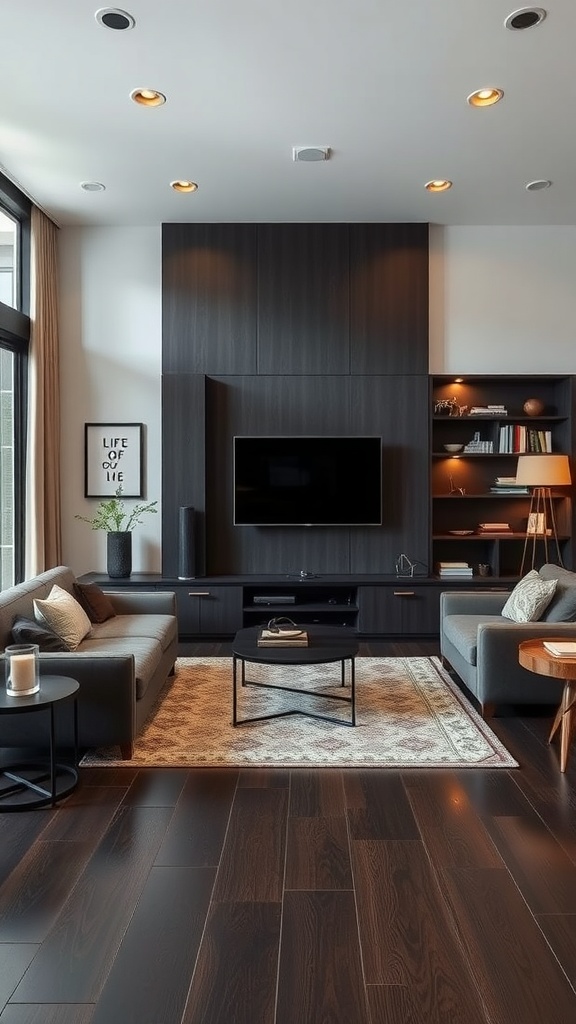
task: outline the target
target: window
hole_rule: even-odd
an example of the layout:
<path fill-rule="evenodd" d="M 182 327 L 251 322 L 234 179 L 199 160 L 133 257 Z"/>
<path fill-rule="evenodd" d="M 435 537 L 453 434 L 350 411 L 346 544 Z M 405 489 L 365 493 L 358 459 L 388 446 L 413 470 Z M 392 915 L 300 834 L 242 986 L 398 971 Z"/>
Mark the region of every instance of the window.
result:
<path fill-rule="evenodd" d="M 29 305 L 30 287 L 30 201 L 9 181 L 0 174 L 0 588 L 3 589 L 22 579 L 24 572 L 24 516 L 27 388 L 26 383 L 27 357 L 30 332 Z"/>

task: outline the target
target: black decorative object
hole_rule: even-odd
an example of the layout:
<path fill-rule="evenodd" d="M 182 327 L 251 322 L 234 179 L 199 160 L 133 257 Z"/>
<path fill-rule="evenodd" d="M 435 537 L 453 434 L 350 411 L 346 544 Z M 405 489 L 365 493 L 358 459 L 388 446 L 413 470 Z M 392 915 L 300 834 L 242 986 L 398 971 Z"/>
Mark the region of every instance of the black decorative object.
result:
<path fill-rule="evenodd" d="M 196 574 L 195 565 L 195 509 L 191 506 L 182 506 L 179 510 L 179 547 L 178 578 L 182 580 L 194 579 Z"/>
<path fill-rule="evenodd" d="M 112 531 L 107 533 L 107 573 L 112 578 L 126 578 L 130 576 L 132 568 L 132 535 L 131 531 Z"/>

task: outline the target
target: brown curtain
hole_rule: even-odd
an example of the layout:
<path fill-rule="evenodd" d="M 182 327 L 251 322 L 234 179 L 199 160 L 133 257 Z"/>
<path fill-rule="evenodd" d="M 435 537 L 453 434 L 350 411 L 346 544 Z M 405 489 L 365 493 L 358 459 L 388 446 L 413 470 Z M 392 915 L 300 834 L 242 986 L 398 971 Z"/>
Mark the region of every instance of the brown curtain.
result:
<path fill-rule="evenodd" d="M 61 563 L 60 446 L 60 386 L 59 377 L 57 227 L 34 205 L 31 220 L 31 335 L 28 380 L 28 423 L 26 521 L 26 579 L 38 573 Z"/>

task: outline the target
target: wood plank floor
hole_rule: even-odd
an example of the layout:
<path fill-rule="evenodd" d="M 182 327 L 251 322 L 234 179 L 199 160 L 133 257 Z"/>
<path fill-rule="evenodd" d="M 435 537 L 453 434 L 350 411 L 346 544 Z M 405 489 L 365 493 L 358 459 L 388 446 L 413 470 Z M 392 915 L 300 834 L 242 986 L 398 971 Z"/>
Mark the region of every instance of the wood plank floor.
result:
<path fill-rule="evenodd" d="M 521 766 L 516 770 L 358 770 L 82 769 L 79 788 L 57 808 L 0 815 L 0 1024 L 549 1024 L 573 1024 L 576 1019 L 576 749 L 563 776 L 558 769 L 558 747 L 546 744 L 552 710 L 538 708 L 522 715 L 509 709 L 491 724 Z M 364 655 L 436 654 L 435 644 L 363 644 Z M 199 646 L 185 653 L 228 654 L 225 645 Z"/>

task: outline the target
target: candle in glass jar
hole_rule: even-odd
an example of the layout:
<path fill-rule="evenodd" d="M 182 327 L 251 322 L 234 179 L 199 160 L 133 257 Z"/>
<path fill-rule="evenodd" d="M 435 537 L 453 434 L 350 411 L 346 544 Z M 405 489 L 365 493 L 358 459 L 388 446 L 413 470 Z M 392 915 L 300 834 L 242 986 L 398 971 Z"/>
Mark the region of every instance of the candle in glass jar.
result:
<path fill-rule="evenodd" d="M 32 691 L 36 685 L 36 679 L 35 658 L 33 653 L 28 654 L 15 654 L 10 657 L 10 673 L 9 682 L 10 688 L 14 691 Z"/>

